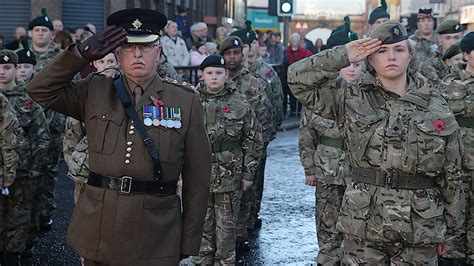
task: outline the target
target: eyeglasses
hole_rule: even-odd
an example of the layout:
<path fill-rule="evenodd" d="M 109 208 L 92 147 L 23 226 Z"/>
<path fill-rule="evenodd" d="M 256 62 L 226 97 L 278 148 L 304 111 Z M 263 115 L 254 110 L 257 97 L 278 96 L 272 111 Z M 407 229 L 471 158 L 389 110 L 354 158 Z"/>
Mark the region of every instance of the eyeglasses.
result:
<path fill-rule="evenodd" d="M 134 52 L 137 47 L 143 52 L 147 53 L 152 52 L 154 48 L 160 46 L 154 43 L 149 43 L 151 44 L 126 44 L 121 46 L 121 50 L 122 50 L 126 52 Z"/>

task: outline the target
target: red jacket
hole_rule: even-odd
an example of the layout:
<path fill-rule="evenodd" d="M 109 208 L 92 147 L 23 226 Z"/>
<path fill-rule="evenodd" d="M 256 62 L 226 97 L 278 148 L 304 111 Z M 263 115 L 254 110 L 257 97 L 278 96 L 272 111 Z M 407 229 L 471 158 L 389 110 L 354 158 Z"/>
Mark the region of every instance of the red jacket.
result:
<path fill-rule="evenodd" d="M 294 63 L 295 62 L 312 55 L 311 51 L 305 49 L 300 47 L 295 51 L 294 52 L 290 45 L 289 48 L 288 46 L 285 50 L 286 54 L 288 58 L 288 66 Z"/>

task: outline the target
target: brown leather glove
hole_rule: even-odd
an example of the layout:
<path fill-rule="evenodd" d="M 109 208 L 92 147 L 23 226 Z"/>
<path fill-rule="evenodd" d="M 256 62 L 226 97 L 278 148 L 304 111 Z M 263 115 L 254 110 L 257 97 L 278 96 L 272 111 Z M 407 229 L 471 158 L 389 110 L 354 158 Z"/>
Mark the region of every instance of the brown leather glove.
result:
<path fill-rule="evenodd" d="M 79 45 L 78 49 L 81 54 L 86 60 L 91 61 L 101 59 L 109 53 L 114 51 L 113 50 L 127 41 L 126 37 L 126 33 L 123 28 L 113 25 L 105 28 L 104 31 L 98 33 L 94 35 Z"/>

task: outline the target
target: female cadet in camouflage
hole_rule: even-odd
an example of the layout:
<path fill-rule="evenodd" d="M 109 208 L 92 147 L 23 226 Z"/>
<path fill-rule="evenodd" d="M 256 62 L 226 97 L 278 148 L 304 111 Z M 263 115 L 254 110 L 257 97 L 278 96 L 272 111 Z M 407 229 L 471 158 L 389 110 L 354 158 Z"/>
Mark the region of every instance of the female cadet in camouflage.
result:
<path fill-rule="evenodd" d="M 336 230 L 336 225 L 346 185 L 350 182 L 350 164 L 349 157 L 344 146 L 342 137 L 334 120 L 324 118 L 305 108 L 303 111 L 300 126 L 299 145 L 299 149 L 301 161 L 305 170 L 305 185 L 316 186 L 316 221 L 318 242 L 319 250 L 317 260 L 318 265 L 340 265 L 341 253 L 340 247 L 342 239 L 342 234 Z M 333 30 L 327 42 L 328 49 L 339 45 L 344 45 L 349 42 L 348 33 L 350 33 L 350 23 L 346 29 Z M 360 78 L 362 70 L 362 62 L 358 62 L 340 70 L 338 76 L 348 81 L 356 82 Z M 357 39 L 357 35 L 350 35 Z"/>
<path fill-rule="evenodd" d="M 15 111 L 5 95 L 0 92 L 0 183 L 1 187 L 0 196 L 0 265 L 18 265 L 18 254 L 24 250 L 24 243 L 20 243 L 16 241 L 15 237 L 17 237 L 15 230 L 23 207 L 22 194 L 22 187 L 18 185 L 16 181 L 17 173 L 16 173 L 19 162 L 19 150 L 23 140 L 23 132 L 16 116 Z M 4 54 L 0 59 L 1 63 L 12 62 L 13 55 L 8 56 Z M 6 80 L 6 75 L 2 67 L 0 70 L 0 81 Z"/>
<path fill-rule="evenodd" d="M 409 63 L 414 56 L 408 43 L 406 30 L 398 21 L 388 21 L 377 27 L 368 38 L 351 42 L 345 45 L 324 51 L 291 66 L 288 75 L 290 88 L 298 99 L 307 107 L 323 117 L 335 120 L 345 140 L 352 164 L 352 182 L 345 192 L 336 228 L 343 233 L 342 252 L 342 264 L 429 264 L 434 266 L 437 262 L 437 256 L 445 252 L 464 222 L 464 194 L 462 186 L 461 160 L 459 127 L 445 100 L 435 92 L 425 78 L 417 74 L 412 75 L 407 72 Z M 346 67 L 352 62 L 359 62 L 365 59 L 372 69 L 365 73 L 357 84 L 351 84 L 341 79 L 333 83 L 340 69 Z"/>
<path fill-rule="evenodd" d="M 234 265 L 236 256 L 235 250 L 236 242 L 236 226 L 241 194 L 241 190 L 245 191 L 251 188 L 263 147 L 263 140 L 261 128 L 252 109 L 246 99 L 245 95 L 240 94 L 232 81 L 228 80 L 228 75 L 223 57 L 215 55 L 211 55 L 204 60 L 200 66 L 203 73 L 203 82 L 199 83 L 197 89 L 200 93 L 201 103 L 206 115 L 205 123 L 212 149 L 211 186 L 209 199 L 199 257 L 194 258 L 195 262 L 204 265 Z"/>
<path fill-rule="evenodd" d="M 467 64 L 460 64 L 453 67 L 451 72 L 448 76 L 444 78 L 439 88 L 441 94 L 447 100 L 449 105 L 454 113 L 459 124 L 464 148 L 463 153 L 463 167 L 466 174 L 465 180 L 466 196 L 466 226 L 467 232 L 457 239 L 455 243 L 440 260 L 440 265 L 461 265 L 465 263 L 472 266 L 474 263 L 474 221 L 473 217 L 474 213 L 473 181 L 474 171 L 474 32 L 470 32 L 462 40 L 459 46 L 463 53 L 464 58 Z"/>

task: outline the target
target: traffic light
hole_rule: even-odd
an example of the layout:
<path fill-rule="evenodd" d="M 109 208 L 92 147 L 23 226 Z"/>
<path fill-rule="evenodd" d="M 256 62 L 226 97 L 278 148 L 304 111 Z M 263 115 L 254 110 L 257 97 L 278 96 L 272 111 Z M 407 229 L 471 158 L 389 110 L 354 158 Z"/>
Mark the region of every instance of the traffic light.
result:
<path fill-rule="evenodd" d="M 294 1 L 292 0 L 278 0 L 278 16 L 292 16 L 294 13 Z"/>

